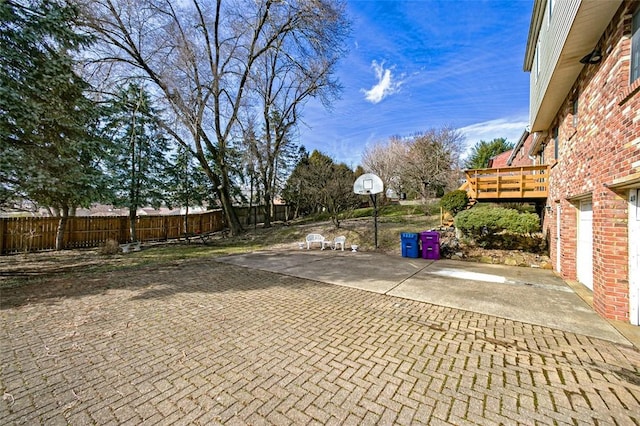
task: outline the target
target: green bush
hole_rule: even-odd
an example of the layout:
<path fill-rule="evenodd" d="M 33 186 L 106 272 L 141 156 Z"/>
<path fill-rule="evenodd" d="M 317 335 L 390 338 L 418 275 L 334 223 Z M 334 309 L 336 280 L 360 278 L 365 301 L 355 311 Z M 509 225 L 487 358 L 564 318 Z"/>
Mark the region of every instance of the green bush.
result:
<path fill-rule="evenodd" d="M 517 210 L 518 212 L 523 213 L 527 212 L 530 213 L 535 213 L 535 206 L 525 203 L 517 203 L 513 202 L 515 203 L 501 203 L 500 207 Z"/>
<path fill-rule="evenodd" d="M 507 231 L 518 234 L 531 234 L 540 230 L 540 219 L 538 215 L 534 213 L 521 213 L 516 210 L 510 210 L 509 214 L 503 218 L 504 227 Z"/>
<path fill-rule="evenodd" d="M 454 190 L 444 195 L 440 201 L 441 207 L 447 211 L 451 212 L 455 216 L 459 212 L 465 209 L 468 203 L 469 199 L 466 191 L 462 190 Z"/>
<path fill-rule="evenodd" d="M 534 213 L 520 213 L 516 210 L 498 207 L 483 207 L 481 208 L 475 208 L 461 212 L 455 217 L 455 226 L 465 234 L 475 237 L 490 234 L 495 234 L 504 231 L 515 234 L 530 234 L 540 230 L 540 226 L 539 217 Z"/>

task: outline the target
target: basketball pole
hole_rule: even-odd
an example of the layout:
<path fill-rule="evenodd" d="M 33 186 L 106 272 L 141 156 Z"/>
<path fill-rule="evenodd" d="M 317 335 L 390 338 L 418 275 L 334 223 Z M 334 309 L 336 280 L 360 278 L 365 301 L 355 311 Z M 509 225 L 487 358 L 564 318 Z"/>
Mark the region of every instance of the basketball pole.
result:
<path fill-rule="evenodd" d="M 354 193 L 361 195 L 370 195 L 372 201 L 374 206 L 374 225 L 375 229 L 374 236 L 374 242 L 375 250 L 378 250 L 378 227 L 377 218 L 378 214 L 377 207 L 377 193 L 383 192 L 384 186 L 382 180 L 376 175 L 369 173 L 365 173 L 357 178 L 353 186 Z"/>
<path fill-rule="evenodd" d="M 378 237 L 377 210 L 377 194 L 370 194 L 370 196 L 373 202 L 374 208 L 374 244 L 376 251 L 378 248 Z"/>

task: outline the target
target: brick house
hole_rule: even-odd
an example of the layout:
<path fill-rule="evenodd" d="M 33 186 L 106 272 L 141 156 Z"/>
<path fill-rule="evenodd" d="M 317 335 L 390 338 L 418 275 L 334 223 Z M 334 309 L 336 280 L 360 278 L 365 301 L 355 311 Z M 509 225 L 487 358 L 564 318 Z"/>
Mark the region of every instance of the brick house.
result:
<path fill-rule="evenodd" d="M 530 74 L 530 124 L 508 159 L 508 165 L 549 165 L 548 195 L 544 209 L 543 228 L 547 234 L 554 270 L 565 279 L 578 281 L 593 291 L 594 309 L 603 317 L 640 325 L 640 202 L 640 0 L 535 0 L 526 49 L 524 67 Z"/>
<path fill-rule="evenodd" d="M 508 151 L 503 152 L 494 156 L 489 159 L 488 163 L 488 167 L 491 168 L 496 168 L 505 167 L 507 166 L 507 162 L 511 155 L 512 154 L 512 150 L 508 150 Z"/>
<path fill-rule="evenodd" d="M 526 129 L 521 136 L 519 140 L 512 150 L 510 155 L 507 161 L 507 166 L 523 166 L 532 164 L 532 159 L 528 157 L 528 152 L 529 152 L 533 143 L 533 135 Z"/>

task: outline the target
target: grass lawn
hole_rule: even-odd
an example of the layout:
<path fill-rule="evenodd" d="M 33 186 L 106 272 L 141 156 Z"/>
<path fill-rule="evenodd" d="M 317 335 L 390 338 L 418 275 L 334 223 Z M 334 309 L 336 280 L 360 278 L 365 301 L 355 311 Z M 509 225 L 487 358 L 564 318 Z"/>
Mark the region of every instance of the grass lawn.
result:
<path fill-rule="evenodd" d="M 346 236 L 347 247 L 356 243 L 361 251 L 371 251 L 376 250 L 374 246 L 374 229 L 373 208 L 355 210 L 350 217 L 342 220 L 338 229 L 325 217 L 304 218 L 287 224 L 275 223 L 271 228 L 251 227 L 240 235 L 212 240 L 206 245 L 194 241 L 189 243 L 173 241 L 144 245 L 143 251 L 110 255 L 101 255 L 98 249 L 70 250 L 13 255 L 0 257 L 0 289 L 31 283 L 42 282 L 54 274 L 58 277 L 62 274 L 99 274 L 111 271 L 157 264 L 173 263 L 268 249 L 279 250 L 287 250 L 298 249 L 298 242 L 305 242 L 305 236 L 310 233 L 319 233 L 329 240 L 341 235 Z M 430 229 L 439 225 L 439 215 L 425 215 L 423 205 L 407 206 L 393 205 L 380 208 L 378 220 L 378 252 L 400 255 L 400 233 L 405 232 L 418 232 Z"/>

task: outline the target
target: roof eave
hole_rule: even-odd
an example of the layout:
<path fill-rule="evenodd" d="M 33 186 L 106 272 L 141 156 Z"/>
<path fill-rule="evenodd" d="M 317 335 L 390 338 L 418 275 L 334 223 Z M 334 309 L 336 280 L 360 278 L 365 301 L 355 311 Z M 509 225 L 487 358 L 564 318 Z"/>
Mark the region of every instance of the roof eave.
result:
<path fill-rule="evenodd" d="M 538 37 L 543 20 L 547 0 L 535 0 L 534 2 L 528 37 L 526 46 L 523 70 L 527 72 L 530 72 L 532 68 Z"/>

